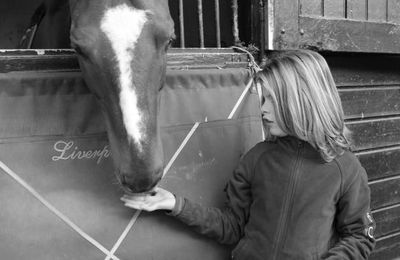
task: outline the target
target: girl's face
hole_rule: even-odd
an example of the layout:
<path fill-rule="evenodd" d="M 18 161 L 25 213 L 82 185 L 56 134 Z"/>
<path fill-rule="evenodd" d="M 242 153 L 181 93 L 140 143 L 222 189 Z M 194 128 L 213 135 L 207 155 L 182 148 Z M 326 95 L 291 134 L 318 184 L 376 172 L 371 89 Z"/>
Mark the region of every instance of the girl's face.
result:
<path fill-rule="evenodd" d="M 288 135 L 279 127 L 279 126 L 276 120 L 275 108 L 273 103 L 272 98 L 268 93 L 264 92 L 263 97 L 261 109 L 262 113 L 262 119 L 264 127 L 269 130 L 270 134 L 273 136 L 280 137 Z"/>

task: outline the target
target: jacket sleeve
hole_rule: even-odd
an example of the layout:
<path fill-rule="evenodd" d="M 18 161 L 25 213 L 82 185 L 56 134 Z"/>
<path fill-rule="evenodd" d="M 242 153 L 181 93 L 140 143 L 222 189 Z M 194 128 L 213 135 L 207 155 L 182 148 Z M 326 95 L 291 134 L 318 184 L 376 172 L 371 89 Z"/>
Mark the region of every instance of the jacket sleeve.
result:
<path fill-rule="evenodd" d="M 248 176 L 251 170 L 249 164 L 242 160 L 238 167 L 234 172 L 232 177 L 228 183 L 225 189 L 227 200 L 226 204 L 224 208 L 204 207 L 185 198 L 180 197 L 176 197 L 176 208 L 169 214 L 174 216 L 189 226 L 193 227 L 198 233 L 202 234 L 214 239 L 223 244 L 233 244 L 238 242 L 243 235 L 244 227 L 249 215 L 249 209 L 251 202 L 250 182 Z"/>
<path fill-rule="evenodd" d="M 323 259 L 335 260 L 338 259 L 367 259 L 376 244 L 373 235 L 375 227 L 375 223 L 370 212 L 370 192 L 367 180 L 367 174 L 360 164 L 358 164 L 358 169 L 354 177 L 347 181 L 349 184 L 344 186 L 344 191 L 338 202 L 335 223 L 336 230 L 338 237 L 336 244 L 324 255 Z"/>

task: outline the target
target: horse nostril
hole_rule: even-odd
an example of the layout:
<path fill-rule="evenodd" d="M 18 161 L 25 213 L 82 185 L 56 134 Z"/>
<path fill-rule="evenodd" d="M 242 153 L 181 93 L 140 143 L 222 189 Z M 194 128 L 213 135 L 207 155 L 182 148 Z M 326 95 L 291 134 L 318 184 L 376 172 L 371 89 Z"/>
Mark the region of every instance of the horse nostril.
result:
<path fill-rule="evenodd" d="M 127 184 L 125 175 L 120 175 L 120 179 L 119 177 L 120 181 L 120 183 L 122 186 L 126 186 L 126 184 Z"/>
<path fill-rule="evenodd" d="M 138 176 L 129 174 L 125 174 L 120 171 L 118 173 L 118 179 L 120 184 L 125 191 L 129 193 L 136 193 L 145 192 L 152 189 L 159 183 L 163 176 L 163 168 L 161 168 L 148 173 L 147 171 L 147 175 L 144 176 L 140 175 Z"/>

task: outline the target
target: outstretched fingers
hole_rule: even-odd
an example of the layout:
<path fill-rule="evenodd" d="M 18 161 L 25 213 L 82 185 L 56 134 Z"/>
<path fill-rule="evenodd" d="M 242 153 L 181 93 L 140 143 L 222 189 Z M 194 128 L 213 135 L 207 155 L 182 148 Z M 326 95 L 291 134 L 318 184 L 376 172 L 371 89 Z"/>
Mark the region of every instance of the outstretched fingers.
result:
<path fill-rule="evenodd" d="M 149 211 L 153 211 L 157 209 L 155 201 L 151 198 L 154 197 L 148 194 L 144 194 L 144 195 L 139 194 L 137 195 L 124 195 L 121 199 L 124 203 L 125 206 L 135 209 L 140 210 Z"/>
<path fill-rule="evenodd" d="M 155 189 L 151 191 L 146 193 L 134 194 L 125 194 L 121 199 L 125 204 L 125 206 L 138 210 L 151 211 L 162 209 L 167 210 L 172 210 L 175 204 L 175 197 L 172 193 L 161 188 L 156 187 Z"/>

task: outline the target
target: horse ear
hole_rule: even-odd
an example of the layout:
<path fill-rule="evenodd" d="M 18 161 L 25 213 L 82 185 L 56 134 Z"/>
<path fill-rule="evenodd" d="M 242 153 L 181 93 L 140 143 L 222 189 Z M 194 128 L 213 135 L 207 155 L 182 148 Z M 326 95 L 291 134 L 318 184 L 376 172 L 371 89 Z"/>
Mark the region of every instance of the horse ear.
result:
<path fill-rule="evenodd" d="M 42 2 L 35 11 L 31 18 L 28 28 L 26 28 L 25 32 L 21 38 L 19 43 L 17 47 L 19 49 L 31 49 L 32 43 L 35 36 L 36 31 L 38 27 L 42 21 L 46 13 L 46 7 L 44 2 Z"/>

